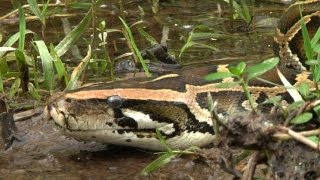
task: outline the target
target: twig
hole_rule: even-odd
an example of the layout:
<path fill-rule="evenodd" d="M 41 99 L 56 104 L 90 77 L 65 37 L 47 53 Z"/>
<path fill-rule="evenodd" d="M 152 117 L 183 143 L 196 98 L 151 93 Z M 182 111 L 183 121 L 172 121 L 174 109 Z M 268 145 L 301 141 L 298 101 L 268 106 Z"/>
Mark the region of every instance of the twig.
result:
<path fill-rule="evenodd" d="M 320 151 L 319 143 L 315 143 L 309 139 L 294 131 L 290 129 L 285 127 L 281 127 L 281 129 L 287 131 L 287 132 L 291 137 L 300 142 L 316 150 Z"/>
<path fill-rule="evenodd" d="M 314 129 L 316 130 L 305 131 L 296 133 L 302 136 L 309 136 L 320 135 L 320 129 Z M 278 139 L 281 140 L 287 140 L 292 139 L 292 136 L 291 136 L 286 133 L 275 133 L 273 136 L 273 137 Z"/>
<path fill-rule="evenodd" d="M 244 171 L 242 178 L 240 179 L 243 180 L 249 180 L 253 179 L 253 178 L 255 171 L 258 159 L 258 158 L 260 155 L 260 151 L 255 151 L 251 156 L 246 167 L 245 173 Z"/>
<path fill-rule="evenodd" d="M 16 113 L 13 114 L 13 118 L 15 122 L 20 121 L 24 121 L 29 119 L 33 117 L 39 116 L 39 115 L 43 114 L 44 110 L 44 107 L 38 107 L 38 108 L 27 110 L 22 112 Z"/>
<path fill-rule="evenodd" d="M 18 9 L 16 9 L 7 14 L 1 17 L 0 16 L 0 21 L 7 18 L 16 13 L 18 13 Z M 63 4 L 48 4 L 48 7 L 64 7 L 67 5 Z M 28 8 L 31 6 L 27 5 L 23 5 L 22 8 Z M 44 4 L 38 4 L 39 8 L 40 7 L 44 6 Z"/>

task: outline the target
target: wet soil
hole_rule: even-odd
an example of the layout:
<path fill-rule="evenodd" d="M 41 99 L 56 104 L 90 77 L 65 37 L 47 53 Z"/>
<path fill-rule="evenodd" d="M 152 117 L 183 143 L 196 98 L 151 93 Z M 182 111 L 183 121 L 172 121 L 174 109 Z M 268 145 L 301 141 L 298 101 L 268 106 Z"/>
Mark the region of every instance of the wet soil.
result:
<path fill-rule="evenodd" d="M 197 179 L 232 179 L 233 176 L 226 173 L 220 169 L 218 165 L 214 165 L 211 161 L 205 161 L 196 156 L 185 156 L 176 158 L 165 167 L 148 176 L 142 176 L 141 172 L 143 168 L 159 156 L 153 152 L 131 148 L 123 147 L 109 146 L 92 142 L 86 143 L 77 141 L 62 135 L 58 130 L 54 128 L 52 122 L 45 120 L 41 116 L 29 119 L 24 121 L 16 122 L 17 130 L 14 135 L 17 138 L 9 148 L 0 150 L 0 178 L 9 179 L 33 179 L 37 178 L 81 179 L 90 179 L 94 178 L 103 179 L 188 179 L 192 178 Z M 205 149 L 203 153 L 215 160 L 216 149 Z"/>

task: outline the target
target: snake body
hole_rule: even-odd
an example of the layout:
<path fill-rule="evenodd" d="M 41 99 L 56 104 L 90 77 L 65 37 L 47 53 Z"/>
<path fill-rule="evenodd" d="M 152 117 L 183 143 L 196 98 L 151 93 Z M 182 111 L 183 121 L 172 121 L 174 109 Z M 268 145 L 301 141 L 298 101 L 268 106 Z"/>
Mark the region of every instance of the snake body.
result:
<path fill-rule="evenodd" d="M 99 83 L 68 92 L 51 102 L 48 106 L 48 110 L 55 123 L 67 135 L 83 141 L 95 141 L 103 143 L 131 146 L 154 150 L 162 150 L 166 148 L 160 141 L 155 130 L 157 128 L 171 148 L 185 149 L 191 146 L 204 146 L 212 142 L 215 137 L 211 115 L 208 109 L 207 96 L 209 92 L 218 103 L 218 114 L 225 117 L 231 113 L 247 110 L 248 105 L 241 87 L 225 88 L 218 88 L 220 81 L 209 83 L 203 80 L 204 75 L 210 72 L 226 72 L 228 64 L 213 67 L 205 67 L 194 69 L 188 69 L 176 74 L 170 74 L 153 79 L 137 79 L 128 81 L 119 81 L 115 83 Z M 304 69 L 305 61 L 296 61 L 298 56 L 303 59 L 303 52 L 296 43 L 302 41 L 296 37 L 299 33 L 299 18 L 291 21 L 285 22 L 297 8 L 297 4 L 293 4 L 285 13 L 275 34 L 275 40 L 276 50 L 285 65 L 299 69 Z M 249 88 L 256 102 L 260 103 L 270 97 L 279 95 L 291 101 L 285 89 L 281 87 L 267 85 L 263 84 L 252 84 Z M 308 1 L 299 4 L 304 8 L 317 6 L 305 14 L 305 20 L 309 27 L 319 27 L 319 0 L 315 1 Z M 308 75 L 301 73 L 291 78 L 297 82 L 308 81 Z M 315 18 L 317 25 L 309 25 Z M 279 81 L 279 77 L 273 77 L 273 81 Z M 233 79 L 223 79 L 223 82 L 229 82 Z"/>

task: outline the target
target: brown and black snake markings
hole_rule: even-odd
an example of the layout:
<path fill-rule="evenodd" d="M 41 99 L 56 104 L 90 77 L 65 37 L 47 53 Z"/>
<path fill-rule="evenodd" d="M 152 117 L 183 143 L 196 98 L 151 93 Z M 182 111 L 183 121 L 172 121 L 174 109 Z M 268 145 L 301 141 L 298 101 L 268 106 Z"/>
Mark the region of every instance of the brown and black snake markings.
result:
<path fill-rule="evenodd" d="M 164 150 L 165 148 L 160 142 L 155 132 L 157 128 L 166 139 L 168 144 L 173 148 L 185 149 L 191 146 L 203 146 L 212 142 L 215 137 L 212 127 L 212 119 L 207 107 L 207 94 L 211 93 L 212 97 L 218 102 L 218 113 L 226 118 L 230 113 L 247 110 L 247 103 L 241 87 L 227 88 L 217 88 L 218 82 L 209 83 L 202 79 L 208 72 L 217 71 L 227 71 L 227 65 L 214 67 L 205 67 L 183 71 L 181 73 L 165 75 L 152 80 L 148 79 L 136 79 L 128 81 L 119 81 L 115 83 L 99 83 L 68 92 L 51 102 L 47 109 L 55 123 L 67 135 L 83 141 L 95 141 L 103 143 L 131 146 L 154 150 Z M 305 69 L 304 53 L 300 44 L 302 42 L 301 38 L 299 10 L 298 5 L 302 8 L 305 21 L 312 35 L 319 26 L 320 8 L 320 0 L 300 2 L 291 6 L 284 14 L 276 31 L 274 38 L 276 53 L 281 57 L 282 65 L 300 70 Z M 270 97 L 278 95 L 286 97 L 287 91 L 282 87 L 260 84 L 252 84 L 249 88 L 252 93 L 255 101 L 259 103 Z M 303 81 L 308 81 L 308 74 L 300 73 L 292 75 L 288 75 L 288 79 L 297 84 Z M 297 61 L 299 57 L 303 61 Z M 291 101 L 289 96 L 286 100 Z M 228 79 L 223 81 L 233 81 Z"/>

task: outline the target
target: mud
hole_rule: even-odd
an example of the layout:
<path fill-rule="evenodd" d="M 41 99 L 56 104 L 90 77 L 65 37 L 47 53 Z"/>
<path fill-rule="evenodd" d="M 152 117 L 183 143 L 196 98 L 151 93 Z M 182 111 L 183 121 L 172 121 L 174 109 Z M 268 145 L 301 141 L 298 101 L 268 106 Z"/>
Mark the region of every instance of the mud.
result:
<path fill-rule="evenodd" d="M 0 178 L 25 179 L 45 178 L 80 179 L 94 178 L 113 179 L 182 179 L 188 179 L 192 178 L 197 179 L 232 179 L 233 176 L 224 172 L 216 165 L 212 165 L 212 161 L 207 162 L 196 156 L 185 156 L 176 158 L 166 166 L 158 171 L 148 176 L 142 176 L 141 173 L 144 167 L 158 157 L 153 152 L 124 147 L 109 146 L 92 142 L 90 143 L 79 142 L 73 139 L 64 136 L 53 126 L 52 122 L 45 120 L 41 116 L 18 122 L 16 121 L 17 131 L 14 135 L 19 140 L 14 140 L 10 148 L 0 150 Z M 216 154 L 214 149 L 203 150 L 212 157 Z"/>

